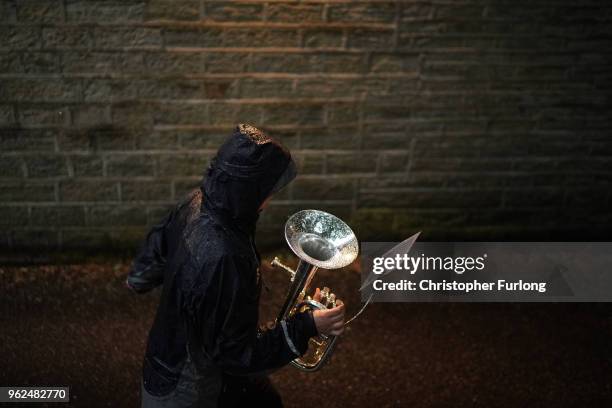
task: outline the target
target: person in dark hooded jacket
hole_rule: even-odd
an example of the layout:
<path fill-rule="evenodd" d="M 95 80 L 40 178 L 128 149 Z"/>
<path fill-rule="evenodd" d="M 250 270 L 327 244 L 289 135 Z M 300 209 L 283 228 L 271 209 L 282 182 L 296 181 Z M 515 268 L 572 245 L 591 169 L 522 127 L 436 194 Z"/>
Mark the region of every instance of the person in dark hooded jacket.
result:
<path fill-rule="evenodd" d="M 127 286 L 137 293 L 145 293 L 163 284 L 159 306 L 149 335 L 143 364 L 142 407 L 218 407 L 262 405 L 282 406 L 280 397 L 264 374 L 283 366 L 306 352 L 309 338 L 319 333 L 339 335 L 342 331 L 345 307 L 297 313 L 264 330 L 258 328 L 258 309 L 261 281 L 259 274 L 260 257 L 254 241 L 256 223 L 269 198 L 296 177 L 296 167 L 288 150 L 253 126 L 240 124 L 220 148 L 208 168 L 201 187 L 191 192 L 151 229 L 133 263 L 127 278 Z"/>

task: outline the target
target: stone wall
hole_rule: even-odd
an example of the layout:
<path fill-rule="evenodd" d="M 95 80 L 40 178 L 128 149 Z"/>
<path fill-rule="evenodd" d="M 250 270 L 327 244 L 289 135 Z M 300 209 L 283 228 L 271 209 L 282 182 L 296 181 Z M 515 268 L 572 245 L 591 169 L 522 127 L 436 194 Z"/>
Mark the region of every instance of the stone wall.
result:
<path fill-rule="evenodd" d="M 423 239 L 575 239 L 603 239 L 610 228 L 611 170 L 612 3 L 603 1 L 344 1 L 340 0 L 264 1 L 153 0 L 149 1 L 1 0 L 0 5 L 0 244 L 1 248 L 36 247 L 133 247 L 180 196 L 197 185 L 215 148 L 239 121 L 261 127 L 290 147 L 300 163 L 300 177 L 280 195 L 261 220 L 262 241 L 281 243 L 281 227 L 288 214 L 302 208 L 324 208 L 349 220 L 362 239 L 378 240 L 399 239 L 421 230 Z"/>

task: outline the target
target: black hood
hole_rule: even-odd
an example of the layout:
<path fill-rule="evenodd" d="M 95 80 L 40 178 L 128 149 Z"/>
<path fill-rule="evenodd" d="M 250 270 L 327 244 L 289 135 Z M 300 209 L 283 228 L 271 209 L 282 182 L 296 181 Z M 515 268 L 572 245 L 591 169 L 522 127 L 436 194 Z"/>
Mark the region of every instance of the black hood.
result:
<path fill-rule="evenodd" d="M 222 145 L 208 167 L 207 172 L 200 188 L 203 193 L 203 210 L 222 219 L 224 224 L 230 222 L 242 229 L 252 232 L 259 215 L 259 208 L 268 196 L 277 192 L 289 183 L 297 174 L 295 165 L 288 150 L 277 141 L 271 138 L 255 127 L 245 124 L 238 124 L 232 134 Z"/>

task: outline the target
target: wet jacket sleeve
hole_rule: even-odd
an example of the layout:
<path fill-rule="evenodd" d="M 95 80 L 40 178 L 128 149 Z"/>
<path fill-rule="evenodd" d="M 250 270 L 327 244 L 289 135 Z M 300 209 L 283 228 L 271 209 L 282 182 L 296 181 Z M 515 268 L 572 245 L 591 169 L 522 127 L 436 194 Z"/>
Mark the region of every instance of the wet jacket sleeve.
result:
<path fill-rule="evenodd" d="M 252 266 L 238 258 L 224 258 L 222 264 L 223 272 L 216 281 L 217 296 L 215 315 L 216 327 L 209 327 L 208 346 L 208 353 L 216 366 L 231 374 L 244 375 L 280 368 L 307 351 L 309 338 L 318 333 L 311 312 L 298 313 L 266 329 L 258 329 L 258 312 L 259 294 L 255 270 L 249 270 Z"/>
<path fill-rule="evenodd" d="M 145 293 L 162 284 L 168 251 L 167 246 L 167 230 L 176 213 L 176 208 L 167 213 L 148 233 L 144 242 L 141 246 L 137 255 L 134 260 L 130 271 L 127 276 L 126 285 L 136 293 Z"/>

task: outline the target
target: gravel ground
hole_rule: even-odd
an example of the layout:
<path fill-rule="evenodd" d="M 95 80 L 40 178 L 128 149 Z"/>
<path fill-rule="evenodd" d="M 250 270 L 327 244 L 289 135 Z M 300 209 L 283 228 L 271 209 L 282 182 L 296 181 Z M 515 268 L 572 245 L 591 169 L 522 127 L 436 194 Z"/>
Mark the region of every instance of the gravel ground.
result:
<path fill-rule="evenodd" d="M 494 407 L 607 407 L 612 406 L 611 320 L 612 308 L 605 304 L 374 304 L 345 332 L 330 364 L 317 373 L 302 373 L 289 366 L 272 375 L 288 408 L 311 404 L 340 407 L 405 406 L 416 407 L 471 406 Z M 74 264 L 0 268 L 0 385 L 70 385 L 73 407 L 139 407 L 140 366 L 146 339 L 159 295 L 157 291 L 141 296 L 130 293 L 122 284 L 130 265 L 124 260 Z M 341 271 L 320 271 L 318 278 L 346 298 L 350 314 L 358 308 L 359 274 L 349 268 Z M 263 293 L 262 318 L 272 318 L 280 306 L 288 279 L 280 270 L 264 269 L 264 278 L 271 291 Z"/>

